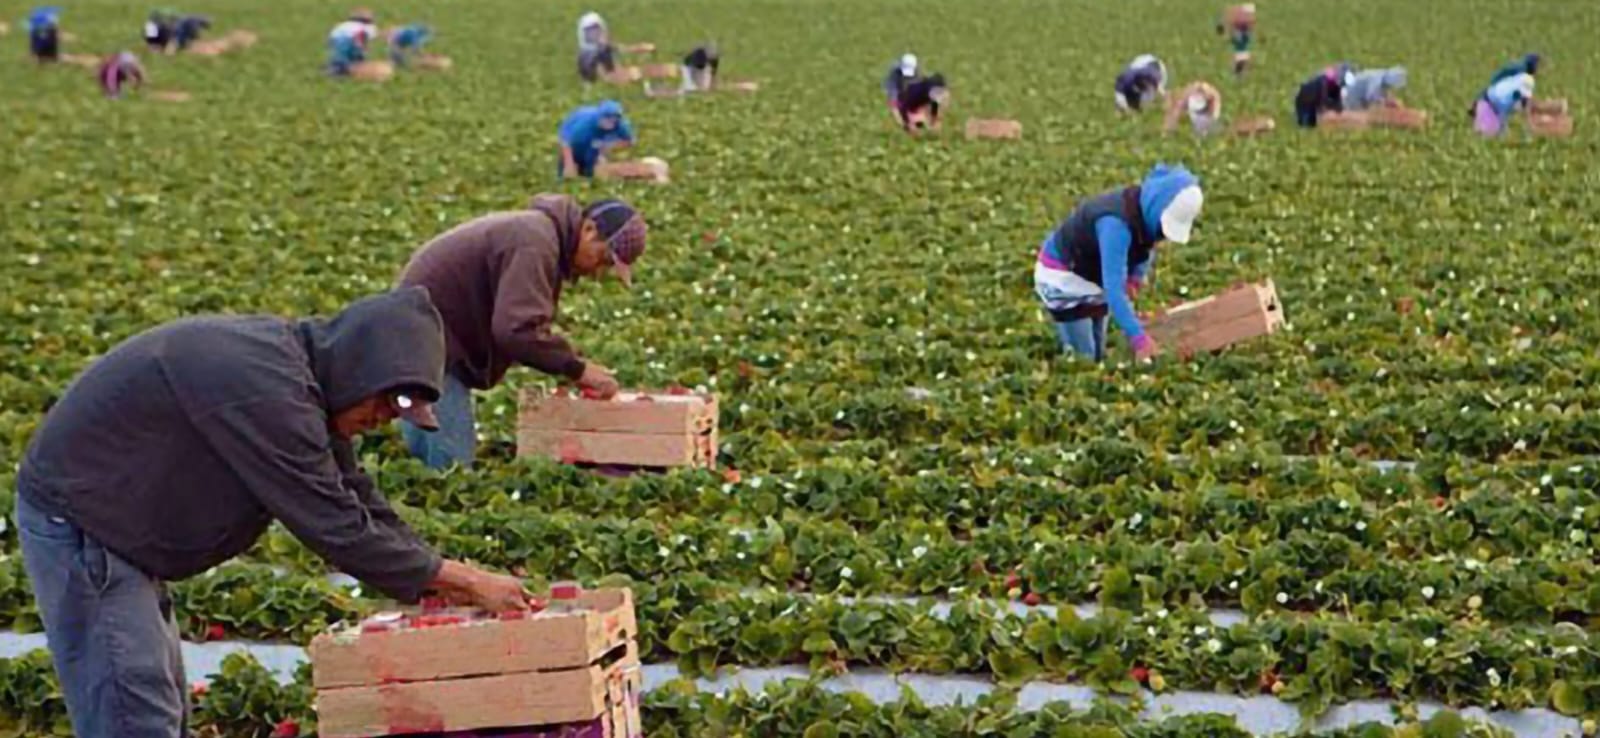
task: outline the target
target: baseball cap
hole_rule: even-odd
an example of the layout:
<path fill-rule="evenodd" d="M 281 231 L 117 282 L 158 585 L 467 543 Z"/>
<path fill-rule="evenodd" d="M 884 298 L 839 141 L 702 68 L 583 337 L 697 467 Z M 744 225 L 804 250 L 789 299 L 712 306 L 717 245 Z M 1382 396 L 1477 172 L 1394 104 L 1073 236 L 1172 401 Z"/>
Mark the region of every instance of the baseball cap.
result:
<path fill-rule="evenodd" d="M 915 74 L 918 66 L 918 59 L 914 54 L 906 53 L 901 58 L 899 64 L 899 68 L 902 75 L 911 76 Z"/>
<path fill-rule="evenodd" d="M 405 391 L 392 393 L 390 399 L 391 405 L 400 418 L 426 431 L 432 432 L 439 430 L 439 423 L 433 408 L 433 403 L 426 401 L 416 393 Z"/>
<path fill-rule="evenodd" d="M 1199 185 L 1192 185 L 1180 191 L 1162 212 L 1160 218 L 1161 229 L 1166 239 L 1179 244 L 1187 243 L 1191 239 L 1193 225 L 1201 211 L 1203 203 L 1203 195 Z"/>
<path fill-rule="evenodd" d="M 626 202 L 614 198 L 590 203 L 584 210 L 584 218 L 595 224 L 599 235 L 606 243 L 612 258 L 611 269 L 626 286 L 632 286 L 631 267 L 645 252 L 648 229 L 642 214 Z"/>
<path fill-rule="evenodd" d="M 1205 112 L 1209 107 L 1209 102 L 1203 94 L 1195 93 L 1188 96 L 1187 103 L 1187 107 L 1190 113 L 1197 114 Z"/>

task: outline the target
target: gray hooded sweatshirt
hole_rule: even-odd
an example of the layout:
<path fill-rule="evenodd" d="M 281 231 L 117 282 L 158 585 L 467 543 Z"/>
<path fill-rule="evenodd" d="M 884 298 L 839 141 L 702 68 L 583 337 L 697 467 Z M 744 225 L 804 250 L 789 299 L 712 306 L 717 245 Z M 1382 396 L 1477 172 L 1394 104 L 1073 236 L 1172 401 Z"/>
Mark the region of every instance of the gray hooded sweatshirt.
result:
<path fill-rule="evenodd" d="M 1407 82 L 1407 72 L 1402 66 L 1393 68 L 1363 71 L 1355 74 L 1353 82 L 1345 87 L 1343 103 L 1346 110 L 1364 110 L 1382 104 L 1387 94 L 1404 87 Z"/>
<path fill-rule="evenodd" d="M 441 320 L 423 288 L 408 288 L 361 300 L 331 319 L 293 320 L 267 316 L 203 317 L 177 321 L 129 338 L 92 364 L 51 408 L 28 448 L 18 479 L 20 493 L 44 511 L 67 518 L 105 546 L 152 577 L 172 581 L 196 575 L 249 549 L 275 518 L 315 552 L 349 574 L 401 601 L 415 601 L 436 576 L 442 561 L 397 516 L 358 467 L 349 441 L 330 433 L 330 415 L 379 392 L 404 389 L 436 401 L 442 384 L 445 350 Z"/>

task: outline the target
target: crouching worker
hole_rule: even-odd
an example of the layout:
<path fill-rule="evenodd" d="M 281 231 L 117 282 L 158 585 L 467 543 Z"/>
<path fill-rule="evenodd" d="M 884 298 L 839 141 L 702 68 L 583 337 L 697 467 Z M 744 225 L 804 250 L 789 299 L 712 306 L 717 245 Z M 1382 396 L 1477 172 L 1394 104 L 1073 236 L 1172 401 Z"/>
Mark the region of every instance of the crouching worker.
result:
<path fill-rule="evenodd" d="M 606 100 L 596 105 L 580 107 L 572 112 L 562 123 L 558 131 L 559 146 L 558 177 L 593 177 L 597 166 L 609 150 L 630 147 L 634 141 L 632 127 L 624 115 L 621 104 L 613 100 Z"/>
<path fill-rule="evenodd" d="M 423 47 L 432 37 L 431 29 L 427 25 L 417 24 L 410 24 L 394 30 L 389 37 L 388 42 L 390 59 L 397 68 L 405 68 L 412 57 L 421 53 Z"/>
<path fill-rule="evenodd" d="M 130 52 L 124 51 L 105 58 L 96 74 L 106 98 L 116 99 L 121 97 L 125 86 L 140 87 L 144 80 L 144 71 L 136 56 Z"/>
<path fill-rule="evenodd" d="M 581 207 L 569 196 L 549 195 L 535 197 L 527 210 L 481 216 L 440 235 L 418 250 L 400 278 L 401 285 L 425 287 L 442 314 L 446 339 L 446 364 L 442 398 L 438 402 L 440 432 L 431 434 L 409 421 L 402 429 L 412 453 L 431 468 L 471 464 L 475 453 L 476 429 L 471 392 L 498 386 L 512 364 L 526 365 L 550 375 L 566 378 L 606 399 L 616 394 L 619 385 L 606 368 L 580 358 L 568 342 L 554 331 L 563 285 L 585 278 L 599 280 L 609 271 L 625 284 L 631 284 L 631 270 L 644 251 L 648 232 L 644 219 L 634 208 L 618 200 L 604 200 Z"/>
<path fill-rule="evenodd" d="M 353 10 L 351 17 L 335 26 L 328 36 L 329 57 L 327 72 L 334 76 L 349 76 L 356 65 L 366 62 L 366 49 L 371 40 L 379 34 L 371 11 L 364 9 Z"/>
<path fill-rule="evenodd" d="M 1131 303 L 1151 271 L 1157 245 L 1162 242 L 1187 243 L 1204 201 L 1199 180 L 1185 168 L 1157 165 L 1141 183 L 1084 200 L 1041 244 L 1034 273 L 1035 291 L 1053 320 L 1064 352 L 1101 362 L 1105 356 L 1107 312 L 1127 337 L 1136 359 L 1153 357 L 1159 348 L 1145 332 Z"/>
<path fill-rule="evenodd" d="M 1153 55 L 1146 54 L 1135 58 L 1118 76 L 1114 82 L 1115 102 L 1119 111 L 1126 113 L 1139 112 L 1145 104 L 1152 103 L 1166 94 L 1167 70 L 1163 62 Z"/>
<path fill-rule="evenodd" d="M 1355 71 L 1351 65 L 1342 63 L 1328 67 L 1302 84 L 1294 100 L 1297 124 L 1303 128 L 1317 128 L 1319 117 L 1328 112 L 1342 113 L 1344 109 L 1343 90 L 1355 80 Z"/>
<path fill-rule="evenodd" d="M 1165 133 L 1171 133 L 1177 130 L 1180 120 L 1186 116 L 1194 132 L 1198 135 L 1208 135 L 1220 129 L 1222 103 L 1220 93 L 1214 86 L 1202 81 L 1198 81 L 1188 85 L 1173 95 L 1169 95 L 1163 129 Z"/>
<path fill-rule="evenodd" d="M 897 114 L 904 130 L 913 134 L 926 130 L 938 130 L 941 125 L 941 109 L 949 104 L 950 94 L 944 76 L 936 73 L 924 78 L 918 79 L 906 86 L 897 100 L 898 107 Z"/>
<path fill-rule="evenodd" d="M 351 438 L 402 417 L 423 427 L 437 426 L 432 406 L 441 393 L 447 348 L 439 315 L 422 289 L 405 289 L 358 301 L 330 319 L 293 320 L 269 316 L 222 316 L 182 319 L 132 337 L 87 367 L 46 415 L 30 443 L 18 472 L 15 515 L 24 563 L 75 734 L 81 738 L 184 735 L 189 694 L 168 582 L 194 577 L 247 551 L 276 519 L 320 557 L 386 595 L 412 603 L 431 590 L 454 600 L 501 612 L 528 608 L 522 581 L 442 559 L 405 524 L 358 466 Z"/>
<path fill-rule="evenodd" d="M 1497 137 L 1505 131 L 1518 110 L 1525 110 L 1532 104 L 1540 60 L 1540 55 L 1530 54 L 1519 61 L 1503 67 L 1495 73 L 1489 85 L 1474 103 L 1473 114 L 1475 130 L 1484 137 Z"/>
<path fill-rule="evenodd" d="M 61 8 L 54 6 L 36 7 L 27 18 L 30 52 L 39 63 L 57 62 L 60 58 L 60 20 Z"/>
<path fill-rule="evenodd" d="M 682 91 L 686 93 L 712 90 L 715 86 L 720 64 L 720 52 L 716 44 L 708 44 L 694 49 L 682 59 Z"/>

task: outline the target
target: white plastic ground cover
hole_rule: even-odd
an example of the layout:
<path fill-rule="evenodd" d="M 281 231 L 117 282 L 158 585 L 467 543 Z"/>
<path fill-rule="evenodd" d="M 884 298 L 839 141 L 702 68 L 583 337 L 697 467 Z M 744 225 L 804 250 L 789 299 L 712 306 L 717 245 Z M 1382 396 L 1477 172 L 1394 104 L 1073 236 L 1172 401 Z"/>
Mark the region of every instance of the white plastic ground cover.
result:
<path fill-rule="evenodd" d="M 1304 727 L 1296 706 L 1269 696 L 1244 697 L 1204 692 L 1180 691 L 1158 695 L 1147 693 L 1143 717 L 1156 720 L 1167 716 L 1212 713 L 1232 716 L 1242 728 L 1258 735 L 1286 733 L 1305 727 L 1331 729 L 1368 722 L 1395 723 L 1395 704 L 1386 701 L 1366 700 L 1337 705 Z M 888 673 L 880 669 L 864 669 L 820 681 L 824 688 L 838 693 L 859 692 L 881 704 L 897 700 L 904 684 L 930 706 L 970 703 L 998 687 L 983 677 Z M 307 659 L 304 649 L 295 645 L 230 641 L 182 644 L 185 666 L 192 682 L 207 682 L 210 674 L 218 673 L 226 655 L 247 651 L 282 682 L 291 681 L 296 670 Z M 1580 721 L 1543 709 L 1508 712 L 1471 708 L 1460 711 L 1467 718 L 1487 721 L 1511 730 L 1520 738 L 1572 738 L 1581 734 Z M 696 679 L 699 689 L 719 694 L 740 687 L 754 692 L 773 682 L 810 677 L 805 666 L 736 669 L 712 679 Z M 1032 681 L 1022 688 L 1017 700 L 1020 708 L 1033 711 L 1051 702 L 1065 702 L 1077 708 L 1088 708 L 1098 695 L 1091 687 Z M 43 634 L 5 634 L 0 634 L 0 658 L 13 658 L 47 646 Z M 645 692 L 652 691 L 681 675 L 675 663 L 644 665 L 642 672 Z M 1423 719 L 1445 708 L 1437 703 L 1420 703 L 1417 711 Z"/>

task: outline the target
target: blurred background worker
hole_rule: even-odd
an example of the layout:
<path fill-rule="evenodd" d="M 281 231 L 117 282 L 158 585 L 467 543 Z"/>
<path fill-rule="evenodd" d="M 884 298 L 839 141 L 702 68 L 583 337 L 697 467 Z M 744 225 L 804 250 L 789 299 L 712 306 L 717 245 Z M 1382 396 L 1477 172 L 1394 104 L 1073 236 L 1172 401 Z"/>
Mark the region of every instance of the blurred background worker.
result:
<path fill-rule="evenodd" d="M 328 73 L 335 76 L 347 76 L 354 66 L 366 61 L 366 49 L 371 40 L 379 34 L 372 11 L 364 8 L 358 8 L 352 12 L 349 18 L 334 27 L 328 37 L 329 56 Z"/>
<path fill-rule="evenodd" d="M 1474 130 L 1487 137 L 1495 137 L 1503 133 L 1518 110 L 1527 108 L 1533 100 L 1535 87 L 1535 77 L 1539 68 L 1540 57 L 1536 54 L 1530 54 L 1520 60 L 1498 70 L 1492 78 L 1491 83 L 1480 95 L 1474 106 Z"/>
<path fill-rule="evenodd" d="M 396 67 L 406 67 L 411 56 L 421 53 L 422 47 L 431 39 L 432 33 L 428 26 L 421 24 L 411 24 L 396 29 L 389 35 L 388 42 L 390 59 Z"/>
<path fill-rule="evenodd" d="M 899 99 L 908 85 L 918 79 L 919 65 L 918 58 L 914 54 L 906 53 L 892 66 L 883 81 L 883 88 L 889 109 L 898 117 L 900 108 Z"/>
<path fill-rule="evenodd" d="M 1351 64 L 1341 63 L 1326 68 L 1305 82 L 1298 91 L 1294 102 L 1297 124 L 1305 128 L 1317 128 L 1318 117 L 1325 111 L 1343 112 L 1343 89 L 1354 81 L 1355 72 Z"/>
<path fill-rule="evenodd" d="M 1086 199 L 1041 243 L 1034 272 L 1035 291 L 1053 320 L 1064 352 L 1100 361 L 1105 357 L 1106 316 L 1109 312 L 1126 336 L 1137 359 L 1152 358 L 1159 348 L 1145 332 L 1131 303 L 1149 275 L 1159 242 L 1188 243 L 1204 202 L 1199 180 L 1185 168 L 1156 165 L 1141 183 Z"/>
<path fill-rule="evenodd" d="M 173 29 L 172 40 L 178 50 L 183 51 L 199 40 L 203 32 L 212 26 L 209 17 L 196 15 L 184 15 L 178 19 Z"/>
<path fill-rule="evenodd" d="M 588 84 L 598 80 L 602 69 L 607 76 L 616 71 L 616 50 L 611 41 L 608 27 L 602 17 L 596 12 L 591 11 L 580 17 L 577 27 L 578 43 L 578 69 L 581 79 Z"/>
<path fill-rule="evenodd" d="M 416 252 L 400 278 L 401 286 L 424 286 L 443 319 L 446 353 L 444 385 L 437 404 L 438 430 L 435 434 L 408 422 L 402 429 L 412 453 L 431 468 L 471 464 L 475 455 L 476 429 L 471 390 L 487 390 L 500 384 L 510 366 L 521 364 L 571 381 L 605 399 L 618 392 L 617 382 L 606 368 L 579 357 L 568 341 L 554 331 L 563 285 L 585 278 L 598 280 L 609 271 L 631 286 L 631 270 L 645 250 L 648 229 L 641 214 L 622 200 L 601 200 L 582 207 L 565 195 L 535 196 L 525 210 L 490 214 L 464 223 L 433 239 Z"/>
<path fill-rule="evenodd" d="M 1186 116 L 1194 132 L 1199 135 L 1207 135 L 1214 132 L 1220 128 L 1222 104 L 1220 92 L 1213 86 L 1203 81 L 1196 81 L 1186 86 L 1173 95 L 1168 96 L 1167 107 L 1163 127 L 1164 132 L 1169 133 L 1176 131 L 1180 120 Z"/>
<path fill-rule="evenodd" d="M 634 141 L 634 133 L 624 114 L 621 104 L 613 100 L 605 100 L 596 105 L 579 107 L 564 119 L 558 131 L 559 147 L 558 176 L 563 178 L 578 177 L 594 177 L 595 169 L 609 150 L 631 146 Z"/>
<path fill-rule="evenodd" d="M 713 89 L 719 69 L 720 59 L 720 51 L 714 42 L 697 47 L 684 57 L 682 64 L 682 92 L 708 91 Z"/>
<path fill-rule="evenodd" d="M 143 27 L 143 37 L 149 51 L 154 54 L 169 53 L 177 18 L 177 13 L 169 8 L 159 8 L 151 11 Z"/>
<path fill-rule="evenodd" d="M 56 62 L 60 57 L 60 19 L 61 9 L 56 6 L 35 7 L 27 19 L 27 29 L 29 38 L 30 52 L 39 63 Z"/>
<path fill-rule="evenodd" d="M 1145 54 L 1135 58 L 1117 77 L 1114 85 L 1116 105 L 1121 112 L 1136 112 L 1141 110 L 1143 105 L 1151 103 L 1166 94 L 1167 70 L 1163 62 L 1153 55 Z"/>
<path fill-rule="evenodd" d="M 1242 76 L 1251 61 L 1250 45 L 1253 39 L 1256 21 L 1256 6 L 1252 3 L 1228 6 L 1217 26 L 1218 33 L 1226 33 L 1233 50 L 1233 68 L 1235 76 Z"/>
<path fill-rule="evenodd" d="M 1348 111 L 1360 111 L 1374 108 L 1395 106 L 1397 102 L 1394 97 L 1395 91 L 1404 87 L 1407 83 L 1407 72 L 1403 66 L 1384 69 L 1366 70 L 1354 74 L 1349 85 L 1342 91 L 1343 108 Z"/>
<path fill-rule="evenodd" d="M 107 57 L 100 65 L 97 74 L 103 92 L 107 98 L 116 99 L 121 97 L 125 86 L 131 85 L 135 87 L 141 86 L 144 80 L 144 71 L 136 56 L 130 52 L 123 51 Z"/>
<path fill-rule="evenodd" d="M 927 77 L 917 79 L 908 85 L 901 93 L 897 101 L 897 113 L 904 130 L 911 133 L 927 130 L 938 130 L 941 124 L 941 109 L 950 102 L 950 93 L 943 75 L 936 73 Z"/>

